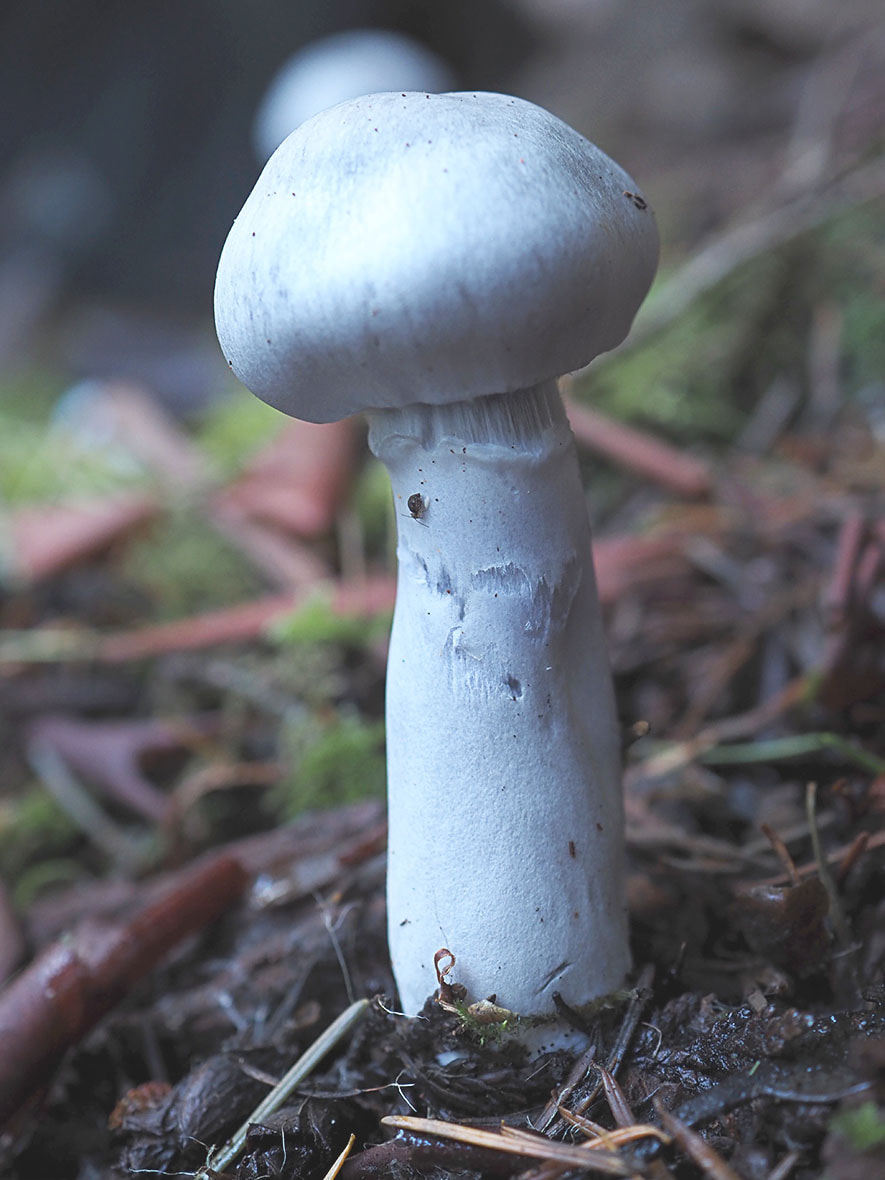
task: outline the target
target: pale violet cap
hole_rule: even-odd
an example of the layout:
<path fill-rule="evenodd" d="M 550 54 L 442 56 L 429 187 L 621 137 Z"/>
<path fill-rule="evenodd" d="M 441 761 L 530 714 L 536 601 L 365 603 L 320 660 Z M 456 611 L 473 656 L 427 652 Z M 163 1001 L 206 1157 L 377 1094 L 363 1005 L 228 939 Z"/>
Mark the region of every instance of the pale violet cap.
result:
<path fill-rule="evenodd" d="M 623 340 L 654 275 L 659 244 L 653 214 L 632 179 L 606 155 L 561 120 L 528 101 L 493 93 L 406 93 L 376 94 L 344 102 L 313 117 L 291 134 L 270 159 L 230 232 L 220 260 L 214 293 L 218 339 L 233 371 L 257 396 L 291 416 L 328 422 L 365 409 L 454 401 L 523 388 L 578 368 Z"/>

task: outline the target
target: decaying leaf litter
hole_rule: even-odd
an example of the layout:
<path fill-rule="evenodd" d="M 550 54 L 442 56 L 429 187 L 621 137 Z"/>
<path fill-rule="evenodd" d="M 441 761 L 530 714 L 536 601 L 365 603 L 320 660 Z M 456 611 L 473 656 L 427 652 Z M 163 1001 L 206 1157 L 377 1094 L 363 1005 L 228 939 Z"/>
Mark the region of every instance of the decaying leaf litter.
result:
<path fill-rule="evenodd" d="M 881 163 L 874 153 L 824 173 L 806 196 L 780 192 L 743 224 L 762 226 L 756 240 L 726 227 L 663 281 L 649 334 L 571 388 L 577 404 L 591 386 L 648 432 L 622 447 L 575 414 L 580 443 L 611 458 L 587 466 L 597 521 L 599 571 L 624 731 L 634 973 L 631 988 L 599 1008 L 584 1058 L 514 1061 L 497 1029 L 431 1004 L 419 1020 L 396 1015 L 384 945 L 382 805 L 362 801 L 274 828 L 274 819 L 327 789 L 357 798 L 378 779 L 384 625 L 364 625 L 391 604 L 369 470 L 345 492 L 335 482 L 315 515 L 337 523 L 314 540 L 272 518 L 256 462 L 241 479 L 191 478 L 187 522 L 215 536 L 242 575 L 235 593 L 164 609 L 153 555 L 135 563 L 147 514 L 122 505 L 113 530 L 70 550 L 54 563 L 44 555 L 3 592 L 0 699 L 8 735 L 1 764 L 11 799 L 4 818 L 4 967 L 17 975 L 14 1020 L 52 1037 L 21 1036 L 23 1058 L 0 1082 L 11 1121 L 1 1147 L 10 1176 L 203 1173 L 288 1071 L 345 1011 L 353 1014 L 338 1044 L 230 1149 L 224 1175 L 327 1175 L 355 1135 L 342 1176 L 476 1173 L 558 1176 L 575 1169 L 630 1176 L 849 1177 L 881 1167 L 883 1115 L 883 577 L 881 386 Z M 28 991 L 36 951 L 66 986 Z M 171 515 L 158 478 L 144 495 L 160 523 Z M 703 257 L 720 260 L 709 286 L 695 286 Z M 804 220 L 790 201 L 818 210 Z"/>

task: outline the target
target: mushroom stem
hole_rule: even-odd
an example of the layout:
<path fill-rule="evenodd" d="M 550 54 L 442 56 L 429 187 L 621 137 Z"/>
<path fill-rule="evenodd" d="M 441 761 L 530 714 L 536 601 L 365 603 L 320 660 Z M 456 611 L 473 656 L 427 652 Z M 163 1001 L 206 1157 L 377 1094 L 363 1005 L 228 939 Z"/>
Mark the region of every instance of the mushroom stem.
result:
<path fill-rule="evenodd" d="M 389 812 L 388 923 L 394 973 L 404 1011 L 415 1014 L 435 987 L 434 953 L 447 946 L 458 959 L 454 975 L 473 1001 L 495 993 L 498 1003 L 525 1017 L 553 1017 L 553 992 L 576 1008 L 620 986 L 629 965 L 623 870 L 623 816 L 616 717 L 592 562 L 590 531 L 574 443 L 555 382 L 549 381 L 526 389 L 443 406 L 415 405 L 370 413 L 370 447 L 389 469 L 397 509 L 399 573 L 387 682 Z"/>

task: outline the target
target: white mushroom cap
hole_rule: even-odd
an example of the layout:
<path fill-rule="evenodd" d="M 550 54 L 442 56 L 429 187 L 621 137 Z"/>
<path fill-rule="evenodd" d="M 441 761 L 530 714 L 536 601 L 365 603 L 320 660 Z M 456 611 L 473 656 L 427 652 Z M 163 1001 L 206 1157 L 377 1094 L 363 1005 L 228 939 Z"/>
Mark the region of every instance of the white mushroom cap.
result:
<path fill-rule="evenodd" d="M 388 29 L 372 28 L 341 31 L 307 44 L 292 55 L 272 79 L 256 113 L 253 129 L 256 153 L 263 162 L 297 126 L 320 111 L 344 100 L 383 90 L 419 90 L 435 92 L 449 89 L 453 83 L 453 72 L 438 55 L 406 34 Z"/>
<path fill-rule="evenodd" d="M 553 115 L 527 101 L 492 93 L 383 93 L 345 102 L 318 114 L 293 132 L 270 159 L 229 234 L 219 265 L 214 301 L 219 341 L 234 372 L 258 396 L 289 415 L 313 421 L 331 421 L 364 409 L 453 401 L 522 388 L 576 369 L 623 340 L 656 270 L 658 240 L 653 215 L 630 177 L 594 145 Z"/>

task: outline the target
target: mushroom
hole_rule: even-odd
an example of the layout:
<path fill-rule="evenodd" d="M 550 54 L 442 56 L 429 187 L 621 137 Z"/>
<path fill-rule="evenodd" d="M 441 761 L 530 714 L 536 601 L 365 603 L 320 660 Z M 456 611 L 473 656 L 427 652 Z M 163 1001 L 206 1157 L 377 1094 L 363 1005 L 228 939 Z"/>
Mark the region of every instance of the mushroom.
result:
<path fill-rule="evenodd" d="M 653 215 L 630 176 L 572 128 L 530 102 L 494 93 L 382 93 L 343 103 L 305 122 L 272 156 L 231 231 L 220 260 L 215 297 L 218 338 L 233 370 L 257 395 L 288 414 L 320 421 L 368 410 L 371 448 L 390 470 L 398 522 L 398 585 L 386 683 L 389 805 L 388 924 L 393 971 L 404 1011 L 417 1013 L 435 986 L 434 955 L 444 946 L 457 958 L 456 978 L 476 1000 L 493 995 L 528 1026 L 555 1019 L 555 994 L 577 1009 L 620 986 L 629 967 L 618 728 L 594 576 L 587 510 L 574 445 L 555 379 L 622 341 L 651 282 L 659 250 Z M 535 1046 L 569 1039 L 541 1029 Z"/>
<path fill-rule="evenodd" d="M 340 31 L 310 42 L 296 51 L 272 78 L 255 116 L 253 132 L 256 153 L 263 163 L 293 129 L 318 112 L 343 100 L 382 90 L 447 90 L 453 83 L 452 71 L 442 58 L 412 37 L 397 31 L 378 28 L 359 28 Z"/>

